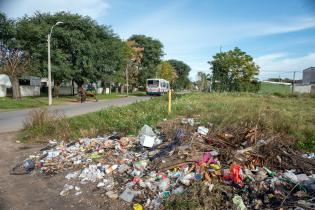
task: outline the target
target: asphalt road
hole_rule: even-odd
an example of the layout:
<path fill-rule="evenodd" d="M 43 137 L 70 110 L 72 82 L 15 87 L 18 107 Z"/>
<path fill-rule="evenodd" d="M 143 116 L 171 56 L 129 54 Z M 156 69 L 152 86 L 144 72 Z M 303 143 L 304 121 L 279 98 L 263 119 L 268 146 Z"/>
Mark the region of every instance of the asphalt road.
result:
<path fill-rule="evenodd" d="M 138 101 L 142 101 L 150 99 L 150 97 L 143 97 L 132 96 L 128 97 L 96 102 L 89 102 L 81 104 L 58 105 L 49 107 L 49 111 L 56 111 L 64 114 L 69 117 L 80 115 L 91 112 L 94 112 L 99 110 L 108 108 L 114 106 L 121 106 L 134 103 Z M 0 112 L 0 133 L 3 133 L 22 130 L 23 123 L 26 119 L 29 113 L 32 109 L 24 109 L 22 110 L 6 112 Z"/>

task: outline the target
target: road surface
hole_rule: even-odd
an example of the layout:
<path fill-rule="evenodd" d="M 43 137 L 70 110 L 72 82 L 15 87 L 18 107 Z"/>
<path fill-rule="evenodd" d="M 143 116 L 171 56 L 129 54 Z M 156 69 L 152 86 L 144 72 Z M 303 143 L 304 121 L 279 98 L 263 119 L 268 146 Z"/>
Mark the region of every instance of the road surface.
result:
<path fill-rule="evenodd" d="M 138 101 L 142 101 L 150 99 L 150 97 L 143 97 L 132 96 L 128 97 L 96 102 L 87 102 L 82 104 L 60 105 L 49 107 L 49 111 L 57 111 L 64 114 L 69 117 L 80 115 L 91 112 L 99 111 L 99 110 L 108 108 L 112 106 L 121 106 L 137 102 Z M 14 131 L 18 131 L 22 129 L 23 123 L 27 117 L 29 112 L 34 109 L 24 109 L 22 110 L 6 112 L 0 112 L 0 133 L 10 132 Z"/>

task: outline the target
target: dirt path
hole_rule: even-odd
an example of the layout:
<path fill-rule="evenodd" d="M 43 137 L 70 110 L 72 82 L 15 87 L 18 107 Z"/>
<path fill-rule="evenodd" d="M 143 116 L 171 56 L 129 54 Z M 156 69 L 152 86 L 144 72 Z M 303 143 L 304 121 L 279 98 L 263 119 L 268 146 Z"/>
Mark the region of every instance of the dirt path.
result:
<path fill-rule="evenodd" d="M 10 175 L 11 168 L 31 154 L 43 147 L 40 145 L 28 145 L 16 143 L 16 133 L 5 133 L 0 135 L 0 140 L 1 144 L 0 149 L 0 210 L 51 210 L 56 209 L 60 210 L 67 209 L 127 209 L 131 206 L 118 200 L 110 200 L 106 197 L 105 193 L 95 189 L 95 187 L 90 188 L 86 187 L 79 196 L 71 195 L 64 197 L 58 195 L 67 181 L 64 177 L 66 173 L 58 174 L 54 176 L 47 176 L 34 172 L 27 175 Z"/>

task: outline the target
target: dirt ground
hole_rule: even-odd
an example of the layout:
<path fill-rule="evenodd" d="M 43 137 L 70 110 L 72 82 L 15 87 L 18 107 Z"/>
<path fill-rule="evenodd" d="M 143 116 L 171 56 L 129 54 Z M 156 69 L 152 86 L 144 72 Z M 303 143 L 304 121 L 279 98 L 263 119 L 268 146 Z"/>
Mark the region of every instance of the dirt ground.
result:
<path fill-rule="evenodd" d="M 70 183 L 64 178 L 67 173 L 62 173 L 52 176 L 46 176 L 35 172 L 25 175 L 10 175 L 10 170 L 18 163 L 25 159 L 28 155 L 33 153 L 43 147 L 43 145 L 27 145 L 16 142 L 17 136 L 16 138 L 17 133 L 7 133 L 3 134 L 0 134 L 0 140 L 1 144 L 0 151 L 0 210 L 51 210 L 56 209 L 60 210 L 67 209 L 126 209 L 131 208 L 131 206 L 119 200 L 109 200 L 106 195 L 95 187 L 87 186 L 80 186 L 82 190 L 82 194 L 77 196 L 73 195 L 69 195 L 64 197 L 59 195 L 65 183 Z"/>

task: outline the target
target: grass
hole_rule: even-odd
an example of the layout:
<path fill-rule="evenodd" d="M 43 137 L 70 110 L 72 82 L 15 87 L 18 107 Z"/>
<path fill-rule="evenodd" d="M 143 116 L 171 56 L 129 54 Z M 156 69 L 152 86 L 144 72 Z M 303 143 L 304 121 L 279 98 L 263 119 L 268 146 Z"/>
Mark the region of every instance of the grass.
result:
<path fill-rule="evenodd" d="M 315 102 L 314 98 L 308 96 L 286 97 L 279 97 L 271 95 L 243 93 L 193 93 L 193 94 L 174 96 L 172 113 L 168 116 L 167 109 L 167 97 L 156 97 L 151 100 L 122 107 L 116 107 L 63 120 L 62 122 L 41 124 L 27 127 L 22 133 L 21 138 L 25 141 L 44 141 L 48 139 L 74 139 L 84 136 L 94 136 L 115 131 L 125 134 L 137 134 L 138 130 L 145 124 L 153 126 L 165 119 L 171 119 L 180 116 L 196 117 L 204 123 L 209 122 L 214 123 L 215 127 L 222 128 L 235 124 L 241 126 L 252 127 L 256 125 L 271 133 L 285 133 L 295 137 L 299 140 L 298 146 L 302 149 L 310 151 L 315 151 L 315 114 Z"/>
<path fill-rule="evenodd" d="M 261 83 L 261 87 L 259 93 L 266 94 L 290 94 L 291 92 L 291 86 L 285 85 L 276 84 L 266 83 Z"/>
<path fill-rule="evenodd" d="M 209 191 L 209 186 L 204 184 L 204 182 L 195 182 L 181 194 L 175 195 L 171 195 L 165 202 L 165 209 L 176 209 L 180 210 L 201 209 L 221 209 L 224 204 L 226 198 L 224 195 L 231 192 L 231 188 L 228 186 L 222 184 L 216 180 L 213 180 L 213 188 L 210 194 Z"/>
<path fill-rule="evenodd" d="M 0 100 L 0 111 L 11 111 L 21 109 L 40 107 L 43 107 L 48 106 L 48 100 L 47 96 L 41 96 L 39 97 L 23 97 L 22 100 L 15 100 L 10 97 L 1 97 Z M 58 98 L 53 98 L 53 105 L 57 105 L 71 103 L 77 103 L 77 100 L 76 96 L 62 96 Z M 124 95 L 113 93 L 110 94 L 98 94 L 97 96 L 98 100 L 103 100 L 114 99 L 124 97 L 126 96 Z M 88 97 L 87 100 L 94 100 L 94 98 L 92 98 Z"/>

